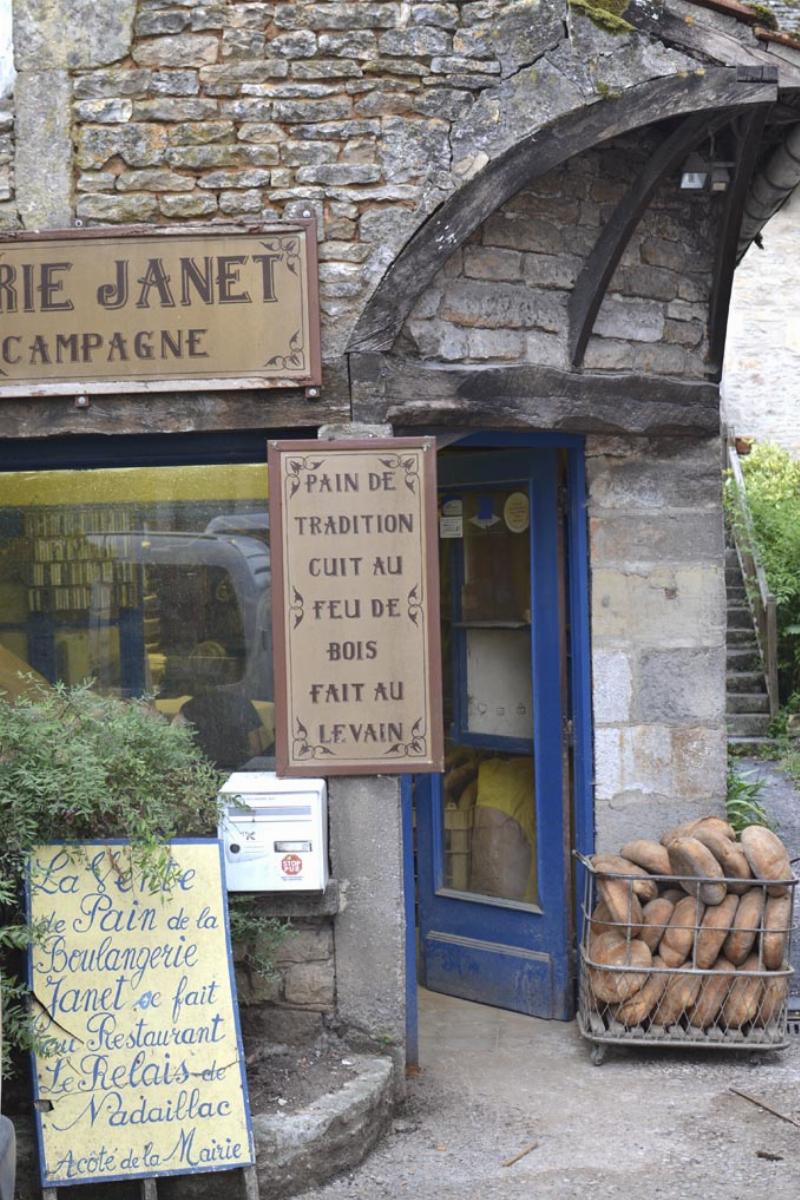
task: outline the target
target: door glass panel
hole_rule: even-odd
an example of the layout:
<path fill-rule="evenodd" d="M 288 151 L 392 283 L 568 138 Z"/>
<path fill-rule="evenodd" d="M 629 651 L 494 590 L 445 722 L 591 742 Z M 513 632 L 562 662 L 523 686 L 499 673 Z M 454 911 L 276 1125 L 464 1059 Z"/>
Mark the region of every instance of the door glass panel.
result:
<path fill-rule="evenodd" d="M 72 685 L 90 678 L 105 693 L 123 697 L 150 693 L 158 710 L 168 719 L 191 725 L 203 750 L 222 768 L 234 768 L 272 748 L 274 728 L 270 628 L 270 571 L 266 466 L 230 463 L 226 465 L 0 473 L 0 690 L 16 696 L 36 679 L 42 687 L 60 680 Z"/>
<path fill-rule="evenodd" d="M 445 720 L 449 735 L 442 789 L 443 886 L 447 888 L 508 901 L 535 903 L 537 899 L 531 663 L 531 564 L 529 496 L 525 484 L 443 489 L 441 500 L 442 637 Z"/>

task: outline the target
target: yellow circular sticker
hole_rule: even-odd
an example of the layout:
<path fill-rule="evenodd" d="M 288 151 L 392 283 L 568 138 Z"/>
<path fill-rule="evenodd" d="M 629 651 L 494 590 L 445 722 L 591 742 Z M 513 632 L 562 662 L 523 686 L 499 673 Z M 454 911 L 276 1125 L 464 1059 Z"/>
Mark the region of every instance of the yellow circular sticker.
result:
<path fill-rule="evenodd" d="M 524 532 L 529 527 L 529 501 L 526 493 L 518 491 L 510 494 L 504 504 L 503 514 L 506 525 L 511 532 L 518 533 Z"/>

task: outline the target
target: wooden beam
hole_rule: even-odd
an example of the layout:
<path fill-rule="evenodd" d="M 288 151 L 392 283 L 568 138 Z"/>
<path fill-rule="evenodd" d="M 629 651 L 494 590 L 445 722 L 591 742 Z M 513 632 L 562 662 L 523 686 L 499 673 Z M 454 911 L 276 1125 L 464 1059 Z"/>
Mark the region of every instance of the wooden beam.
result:
<path fill-rule="evenodd" d="M 719 390 L 717 384 L 634 374 L 575 373 L 530 365 L 477 368 L 473 366 L 444 367 L 374 352 L 351 356 L 354 421 L 389 422 L 396 428 L 415 429 L 427 427 L 547 430 L 583 434 L 605 434 L 713 436 L 719 432 Z"/>
<path fill-rule="evenodd" d="M 763 105 L 741 117 L 741 129 L 738 141 L 733 178 L 727 194 L 721 229 L 717 242 L 709 312 L 708 339 L 709 344 L 708 357 L 713 377 L 718 380 L 721 376 L 733 280 L 745 203 L 755 169 L 764 127 L 770 109 L 770 105 Z"/>
<path fill-rule="evenodd" d="M 603 228 L 593 249 L 586 260 L 574 287 L 568 305 L 569 326 L 568 335 L 568 354 L 573 367 L 580 367 L 599 310 L 617 266 L 632 235 L 647 208 L 654 193 L 663 180 L 678 168 L 690 151 L 703 139 L 730 121 L 733 112 L 729 110 L 713 114 L 697 113 L 685 118 L 681 125 L 665 138 L 647 162 L 637 178 L 619 202 Z"/>
<path fill-rule="evenodd" d="M 598 143 L 665 118 L 705 110 L 771 102 L 776 98 L 776 85 L 740 79 L 736 68 L 700 68 L 694 73 L 667 76 L 626 89 L 619 98 L 595 101 L 536 131 L 494 159 L 481 173 L 457 190 L 411 238 L 382 279 L 357 324 L 348 347 L 349 351 L 389 350 L 417 298 L 451 254 L 493 212 L 527 184 Z"/>

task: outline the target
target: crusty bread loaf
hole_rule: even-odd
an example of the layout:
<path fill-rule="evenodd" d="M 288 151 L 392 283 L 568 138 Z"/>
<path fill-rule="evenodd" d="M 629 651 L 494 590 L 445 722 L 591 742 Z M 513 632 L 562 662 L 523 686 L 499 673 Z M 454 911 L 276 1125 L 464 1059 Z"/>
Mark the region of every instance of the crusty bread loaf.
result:
<path fill-rule="evenodd" d="M 659 953 L 666 965 L 673 968 L 682 965 L 690 955 L 694 940 L 696 928 L 701 924 L 705 908 L 695 897 L 685 896 L 674 907 L 668 928 L 663 934 L 659 947 Z"/>
<path fill-rule="evenodd" d="M 714 816 L 705 816 L 685 823 L 667 830 L 660 839 L 662 845 L 668 848 L 671 841 L 688 836 L 695 836 L 695 832 L 698 828 L 713 829 L 732 840 L 736 840 L 736 835 L 731 825 L 721 818 Z"/>
<path fill-rule="evenodd" d="M 622 847 L 621 856 L 649 872 L 656 875 L 669 875 L 670 871 L 669 858 L 665 848 L 656 842 L 645 839 L 638 839 L 628 843 Z"/>
<path fill-rule="evenodd" d="M 791 869 L 788 852 L 780 839 L 770 830 L 764 826 L 753 825 L 745 828 L 741 835 L 741 844 L 755 879 L 768 881 L 787 880 L 791 878 Z M 783 896 L 787 890 L 785 885 L 774 884 L 767 889 L 771 896 Z"/>
<path fill-rule="evenodd" d="M 782 966 L 792 915 L 792 897 L 788 896 L 770 897 L 766 901 L 762 924 L 762 954 L 764 967 L 770 970 L 777 970 Z"/>
<path fill-rule="evenodd" d="M 774 1021 L 778 1021 L 782 1015 L 782 1007 L 788 995 L 788 977 L 784 975 L 775 975 L 763 978 L 759 1007 L 754 1019 L 754 1024 L 760 1027 L 765 1027 Z"/>
<path fill-rule="evenodd" d="M 626 1001 L 615 1008 L 614 1013 L 615 1018 L 628 1028 L 640 1025 L 651 1013 L 659 1001 L 666 987 L 670 977 L 665 971 L 651 973 L 643 987 Z M 664 968 L 664 962 L 656 955 L 651 962 L 653 967 Z"/>
<path fill-rule="evenodd" d="M 622 856 L 606 854 L 592 855 L 592 863 L 599 876 L 607 872 L 614 876 L 619 875 L 633 877 L 632 882 L 633 890 L 636 895 L 643 903 L 652 899 L 657 895 L 658 887 L 657 882 L 651 878 L 646 870 Z"/>
<path fill-rule="evenodd" d="M 657 897 L 643 906 L 643 923 L 640 935 L 641 939 L 647 944 L 651 952 L 655 951 L 671 919 L 674 908 L 674 904 L 663 897 Z"/>
<path fill-rule="evenodd" d="M 605 903 L 601 901 L 592 912 L 589 921 L 589 933 L 590 939 L 597 937 L 602 934 L 610 932 L 618 936 L 624 937 L 625 929 L 613 924 L 613 920 Z"/>
<path fill-rule="evenodd" d="M 762 989 L 762 978 L 756 974 L 749 978 L 743 977 L 741 973 L 756 972 L 759 968 L 758 955 L 752 954 L 739 967 L 740 974 L 734 980 L 724 1002 L 722 1010 L 722 1025 L 731 1028 L 739 1028 L 753 1020 L 759 1009 Z"/>
<path fill-rule="evenodd" d="M 724 942 L 724 956 L 737 966 L 741 965 L 751 952 L 756 936 L 760 929 L 764 907 L 764 893 L 761 887 L 752 887 L 739 898 L 731 930 Z"/>
<path fill-rule="evenodd" d="M 697 998 L 689 1015 L 689 1023 L 694 1027 L 704 1029 L 710 1027 L 715 1021 L 723 1005 L 733 980 L 729 973 L 735 970 L 734 966 L 723 957 L 718 957 L 708 974 L 702 977 L 702 982 Z"/>
<path fill-rule="evenodd" d="M 704 975 L 692 973 L 677 973 L 670 976 L 658 1006 L 652 1015 L 653 1022 L 659 1025 L 668 1026 L 677 1022 L 696 1002 Z"/>
<path fill-rule="evenodd" d="M 706 846 L 711 852 L 721 867 L 723 875 L 728 879 L 733 879 L 741 882 L 727 883 L 728 891 L 741 895 L 751 885 L 752 875 L 748 861 L 740 845 L 721 833 L 714 827 L 699 823 L 692 836 Z"/>
<path fill-rule="evenodd" d="M 712 967 L 719 955 L 729 932 L 733 927 L 739 899 L 734 895 L 728 895 L 720 905 L 707 907 L 696 940 L 696 964 L 698 968 L 707 969 Z"/>
<path fill-rule="evenodd" d="M 722 869 L 712 853 L 705 845 L 691 836 L 674 839 L 667 847 L 672 870 L 675 875 L 700 877 L 711 881 L 695 884 L 689 879 L 680 881 L 681 887 L 691 895 L 699 893 L 700 897 L 705 904 L 717 905 L 723 901 L 727 892 L 726 884 L 722 881 Z"/>
<path fill-rule="evenodd" d="M 683 889 L 676 886 L 666 887 L 661 893 L 662 898 L 667 899 L 673 904 L 677 904 L 680 900 L 684 899 L 686 894 Z"/>
<path fill-rule="evenodd" d="M 622 879 L 613 879 L 609 877 L 599 877 L 598 882 L 598 892 L 612 920 L 622 925 L 629 925 L 634 937 L 642 927 L 643 917 L 641 903 L 632 889 L 630 881 Z"/>
<path fill-rule="evenodd" d="M 645 971 L 604 970 L 594 966 L 589 969 L 589 976 L 592 992 L 597 999 L 609 1003 L 623 1002 L 641 989 L 647 981 L 647 969 L 652 965 L 652 956 L 645 943 L 637 939 L 628 942 L 612 934 L 602 934 L 592 941 L 591 954 L 593 961 L 606 967 L 640 967 Z"/>

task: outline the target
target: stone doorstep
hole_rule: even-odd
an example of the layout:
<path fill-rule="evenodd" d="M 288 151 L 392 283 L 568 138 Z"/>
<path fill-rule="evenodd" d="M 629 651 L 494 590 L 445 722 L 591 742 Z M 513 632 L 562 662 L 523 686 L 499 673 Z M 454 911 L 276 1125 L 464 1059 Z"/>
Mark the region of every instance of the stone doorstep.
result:
<path fill-rule="evenodd" d="M 357 1076 L 337 1091 L 325 1094 L 303 1110 L 285 1114 L 254 1114 L 252 1121 L 261 1200 L 279 1200 L 320 1184 L 334 1175 L 358 1165 L 388 1129 L 394 1106 L 394 1067 L 391 1058 L 348 1053 L 345 1042 L 341 1052 L 348 1057 Z M 159 1196 L 164 1190 L 165 1200 L 220 1200 L 222 1196 L 239 1197 L 241 1173 L 214 1172 L 164 1179 L 159 1184 Z M 38 1169 L 32 1121 L 14 1116 L 18 1155 L 17 1183 L 19 1200 L 38 1200 L 41 1194 L 38 1184 Z"/>

